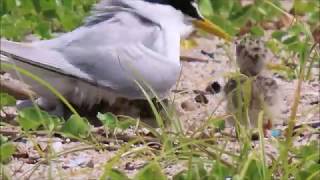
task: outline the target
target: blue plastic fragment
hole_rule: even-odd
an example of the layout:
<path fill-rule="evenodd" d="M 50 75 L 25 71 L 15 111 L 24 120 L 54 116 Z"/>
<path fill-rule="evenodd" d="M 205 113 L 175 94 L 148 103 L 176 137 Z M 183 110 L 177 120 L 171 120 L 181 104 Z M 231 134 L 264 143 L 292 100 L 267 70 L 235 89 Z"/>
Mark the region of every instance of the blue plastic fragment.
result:
<path fill-rule="evenodd" d="M 271 135 L 274 137 L 278 137 L 281 136 L 281 130 L 277 129 L 272 129 L 271 131 Z"/>

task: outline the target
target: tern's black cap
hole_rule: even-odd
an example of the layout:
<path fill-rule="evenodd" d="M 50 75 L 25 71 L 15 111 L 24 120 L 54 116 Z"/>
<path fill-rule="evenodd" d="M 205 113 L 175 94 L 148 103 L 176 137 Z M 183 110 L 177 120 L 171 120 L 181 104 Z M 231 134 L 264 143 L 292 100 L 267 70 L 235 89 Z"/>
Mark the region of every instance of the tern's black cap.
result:
<path fill-rule="evenodd" d="M 191 17 L 198 19 L 203 19 L 199 11 L 198 7 L 197 0 L 144 0 L 146 1 L 154 3 L 164 4 L 173 6 L 176 9 L 181 11 L 185 14 Z"/>

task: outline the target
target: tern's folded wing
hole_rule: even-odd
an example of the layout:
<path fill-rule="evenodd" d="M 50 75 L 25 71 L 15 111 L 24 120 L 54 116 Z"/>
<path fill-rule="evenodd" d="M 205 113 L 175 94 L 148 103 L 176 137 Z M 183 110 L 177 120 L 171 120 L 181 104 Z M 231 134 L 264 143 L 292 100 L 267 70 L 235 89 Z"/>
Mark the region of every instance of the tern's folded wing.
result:
<path fill-rule="evenodd" d="M 9 41 L 1 39 L 0 44 L 0 51 L 1 55 L 0 62 L 9 64 L 20 65 L 24 68 L 26 66 L 32 66 L 63 75 L 76 78 L 81 79 L 90 83 L 95 83 L 93 79 L 89 78 L 91 77 L 86 74 L 79 69 L 68 62 L 61 53 L 54 51 L 49 49 L 36 47 L 29 44 L 19 43 Z"/>
<path fill-rule="evenodd" d="M 168 91 L 175 82 L 179 73 L 180 68 L 179 59 L 179 32 L 167 32 L 159 25 L 151 22 L 138 15 L 131 12 L 121 12 L 116 14 L 111 18 L 93 25 L 82 27 L 57 39 L 43 43 L 41 46 L 47 46 L 54 49 L 63 55 L 70 64 L 84 72 L 93 79 L 101 86 L 107 86 L 123 96 L 132 97 L 141 97 L 141 92 L 137 87 L 134 81 L 138 78 L 147 82 L 157 93 L 162 94 Z M 166 35 L 170 33 L 172 38 L 168 39 Z"/>
<path fill-rule="evenodd" d="M 96 85 L 110 89 L 123 96 L 134 98 L 140 98 L 142 95 L 134 80 L 143 80 L 161 95 L 166 93 L 174 84 L 179 73 L 179 36 L 178 32 L 169 32 L 172 38 L 168 39 L 166 35 L 169 34 L 159 25 L 155 24 L 132 12 L 121 12 L 112 15 L 113 17 L 95 24 L 81 27 L 56 39 L 46 41 L 42 41 L 28 45 L 6 41 L 2 42 L 1 54 L 12 56 L 16 56 L 15 60 L 41 67 L 41 68 L 77 78 Z"/>

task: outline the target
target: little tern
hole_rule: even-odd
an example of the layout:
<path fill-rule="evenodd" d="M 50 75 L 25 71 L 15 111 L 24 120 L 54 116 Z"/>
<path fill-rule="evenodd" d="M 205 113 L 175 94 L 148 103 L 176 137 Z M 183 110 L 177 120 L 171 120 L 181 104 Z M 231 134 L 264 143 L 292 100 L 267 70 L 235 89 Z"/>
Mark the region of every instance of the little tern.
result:
<path fill-rule="evenodd" d="M 71 102 L 79 106 L 85 105 L 89 107 L 102 101 L 106 101 L 112 104 L 117 97 L 132 99 L 144 99 L 145 97 L 136 83 L 142 80 L 149 86 L 161 97 L 165 97 L 172 86 L 176 83 L 180 70 L 180 40 L 190 34 L 195 26 L 225 39 L 229 39 L 228 35 L 222 30 L 201 16 L 196 0 L 103 0 L 95 5 L 90 16 L 86 18 L 82 26 L 57 38 L 30 43 L 19 43 L 5 40 L 1 40 L 1 63 L 13 64 L 31 72 L 49 83 Z M 60 101 L 49 90 L 28 77 L 23 77 L 23 81 L 31 86 L 40 98 L 37 102 L 44 109 L 54 109 Z M 13 71 L 8 71 L 13 77 L 18 77 L 17 72 Z"/>

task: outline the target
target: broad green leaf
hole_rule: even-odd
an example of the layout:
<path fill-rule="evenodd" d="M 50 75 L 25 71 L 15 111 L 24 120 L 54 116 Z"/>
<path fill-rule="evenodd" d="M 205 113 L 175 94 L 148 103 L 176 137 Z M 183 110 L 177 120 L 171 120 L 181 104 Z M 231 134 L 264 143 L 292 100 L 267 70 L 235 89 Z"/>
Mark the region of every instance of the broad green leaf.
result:
<path fill-rule="evenodd" d="M 113 180 L 129 180 L 129 178 L 122 172 L 116 169 L 112 169 L 109 174 L 108 177 L 108 179 Z"/>
<path fill-rule="evenodd" d="M 44 112 L 38 109 L 34 108 L 26 108 L 20 111 L 19 112 L 17 117 L 18 119 L 18 121 L 23 130 L 27 131 L 30 130 L 36 130 L 42 125 L 43 119 L 48 118 L 48 115 Z"/>
<path fill-rule="evenodd" d="M 212 1 L 208 0 L 203 0 L 199 1 L 199 7 L 201 11 L 201 13 L 205 16 L 211 16 L 213 13 L 214 12 L 212 6 Z"/>
<path fill-rule="evenodd" d="M 51 115 L 46 112 L 34 107 L 30 107 L 32 108 L 26 108 L 22 110 L 19 111 L 18 116 L 18 121 L 20 125 L 25 131 L 32 130 L 36 130 L 40 127 L 44 128 L 46 130 L 52 131 L 57 128 L 61 121 L 60 119 L 56 117 Z"/>
<path fill-rule="evenodd" d="M 4 106 L 12 106 L 16 104 L 16 102 L 15 98 L 6 93 L 0 93 L 0 109 Z"/>
<path fill-rule="evenodd" d="M 4 143 L 6 144 L 1 144 L 0 149 L 0 157 L 1 157 L 0 159 L 1 163 L 5 163 L 8 162 L 8 161 L 15 152 L 16 148 L 15 147 L 12 143 Z"/>
<path fill-rule="evenodd" d="M 44 21 L 39 21 L 41 22 L 38 22 L 36 27 L 35 29 L 35 33 L 39 35 L 44 38 L 50 38 L 51 36 L 50 24 L 49 23 Z"/>
<path fill-rule="evenodd" d="M 72 137 L 77 137 L 84 138 L 88 137 L 90 131 L 90 127 L 87 120 L 83 118 L 81 118 L 75 115 L 72 115 L 63 126 L 61 130 L 65 135 Z"/>
<path fill-rule="evenodd" d="M 131 119 L 119 119 L 118 124 L 118 128 L 124 129 L 128 129 L 130 126 L 135 125 L 136 121 L 135 121 Z"/>
<path fill-rule="evenodd" d="M 165 175 L 162 172 L 162 170 L 158 162 L 154 161 L 152 161 L 139 171 L 137 174 L 134 178 L 136 180 L 149 180 L 157 178 L 155 179 L 159 180 L 165 180 L 167 179 Z"/>
<path fill-rule="evenodd" d="M 239 28 L 240 27 L 235 27 L 234 24 L 226 19 L 225 19 L 218 15 L 214 15 L 209 18 L 212 22 L 220 27 L 227 33 L 230 35 L 232 35 L 236 34 Z"/>
<path fill-rule="evenodd" d="M 62 1 L 63 7 L 65 7 L 67 9 L 72 10 L 73 6 L 74 0 L 69 0 L 65 1 Z"/>
<path fill-rule="evenodd" d="M 103 124 L 106 128 L 112 129 L 116 128 L 118 124 L 118 120 L 116 116 L 111 113 L 107 113 L 103 114 L 99 112 L 97 115 L 97 117 Z"/>
<path fill-rule="evenodd" d="M 75 15 L 72 11 L 71 13 L 68 9 L 62 8 L 58 8 L 60 9 L 56 9 L 56 14 L 57 12 L 60 21 L 62 25 L 65 30 L 71 30 L 79 23 L 77 19 L 76 18 L 76 13 Z"/>
<path fill-rule="evenodd" d="M 40 1 L 40 6 L 42 11 L 54 10 L 56 7 L 56 0 L 40 0 L 39 3 Z"/>

